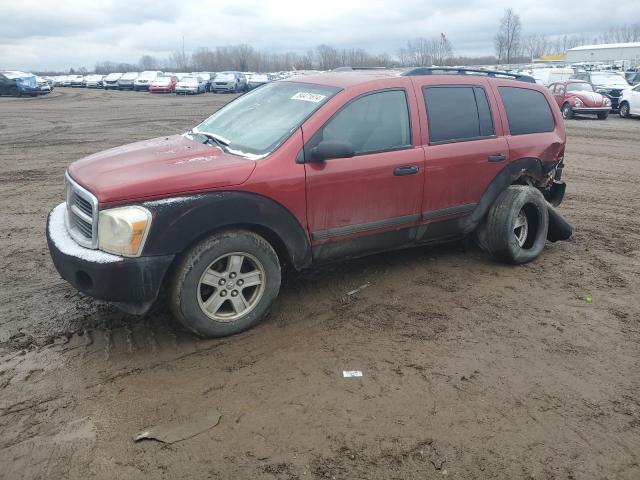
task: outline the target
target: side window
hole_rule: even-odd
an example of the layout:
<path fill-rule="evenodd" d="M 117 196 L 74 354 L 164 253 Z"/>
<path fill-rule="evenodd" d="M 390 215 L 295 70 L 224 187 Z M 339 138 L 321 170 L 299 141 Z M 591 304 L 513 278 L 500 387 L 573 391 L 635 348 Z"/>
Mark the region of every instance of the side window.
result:
<path fill-rule="evenodd" d="M 429 132 L 429 144 L 461 141 L 489 137 L 494 135 L 494 127 L 490 108 L 485 92 L 483 88 L 470 86 L 454 87 L 435 86 L 422 88 L 427 112 Z"/>
<path fill-rule="evenodd" d="M 541 92 L 525 88 L 509 87 L 499 87 L 499 91 L 507 114 L 510 131 L 512 135 L 516 135 L 549 132 L 554 130 L 555 126 L 553 116 L 546 98 Z"/>
<path fill-rule="evenodd" d="M 323 140 L 334 141 L 345 141 L 351 144 L 357 154 L 361 154 L 403 148 L 411 145 L 411 138 L 409 114 L 405 90 L 390 90 L 365 95 L 347 104 L 343 109 L 336 113 L 312 140 L 311 144 L 316 144 Z"/>

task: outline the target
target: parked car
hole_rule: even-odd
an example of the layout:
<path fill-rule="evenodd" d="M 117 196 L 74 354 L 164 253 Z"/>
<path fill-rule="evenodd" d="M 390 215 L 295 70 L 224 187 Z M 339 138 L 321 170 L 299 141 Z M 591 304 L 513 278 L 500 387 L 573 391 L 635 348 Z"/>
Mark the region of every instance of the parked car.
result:
<path fill-rule="evenodd" d="M 151 83 L 160 76 L 162 75 L 162 71 L 142 71 L 139 75 L 134 82 L 134 90 L 137 91 L 144 90 L 148 90 Z"/>
<path fill-rule="evenodd" d="M 84 82 L 85 76 L 83 75 L 69 75 L 69 86 L 72 87 L 83 87 L 85 86 Z"/>
<path fill-rule="evenodd" d="M 633 116 L 640 116 L 640 84 L 639 84 L 630 89 L 623 90 L 622 95 L 620 99 L 620 106 L 619 115 L 624 118 L 627 118 Z"/>
<path fill-rule="evenodd" d="M 118 72 L 114 73 L 111 73 L 107 75 L 103 78 L 103 86 L 104 90 L 113 89 L 117 89 L 119 88 L 118 83 L 123 74 Z"/>
<path fill-rule="evenodd" d="M 267 83 L 271 80 L 268 74 L 252 74 L 247 76 L 247 88 L 250 90 Z"/>
<path fill-rule="evenodd" d="M 134 83 L 139 74 L 136 72 L 128 72 L 123 74 L 118 81 L 118 89 L 121 90 L 127 90 L 125 89 L 134 90 Z"/>
<path fill-rule="evenodd" d="M 599 119 L 603 120 L 607 118 L 611 109 L 611 100 L 606 96 L 594 91 L 592 85 L 586 81 L 574 80 L 567 80 L 569 81 L 558 82 L 548 86 L 562 112 L 563 118 L 568 119 L 573 118 L 575 114 L 581 114 L 596 115 Z"/>
<path fill-rule="evenodd" d="M 93 74 L 85 77 L 85 86 L 88 88 L 103 88 L 104 84 L 104 76 L 100 74 Z"/>
<path fill-rule="evenodd" d="M 177 81 L 177 77 L 173 76 L 162 76 L 157 78 L 150 84 L 149 89 L 150 93 L 174 93 L 176 88 Z"/>
<path fill-rule="evenodd" d="M 640 72 L 636 71 L 628 71 L 630 72 L 625 72 L 625 77 L 627 81 L 631 86 L 636 86 L 634 85 L 640 84 Z"/>
<path fill-rule="evenodd" d="M 212 85 L 212 89 L 215 93 L 222 92 L 232 92 L 236 93 L 246 91 L 247 89 L 247 81 L 245 75 L 239 72 L 222 72 L 216 74 Z"/>
<path fill-rule="evenodd" d="M 175 89 L 175 94 L 198 94 L 206 92 L 206 86 L 205 82 L 200 77 L 188 76 L 187 77 L 183 77 L 183 79 L 177 82 Z"/>
<path fill-rule="evenodd" d="M 41 93 L 35 77 L 33 74 L 19 71 L 0 71 L 0 95 L 21 96 L 25 95 L 36 96 Z"/>
<path fill-rule="evenodd" d="M 590 83 L 595 91 L 608 96 L 612 104 L 612 110 L 617 111 L 618 109 L 619 99 L 623 90 L 629 88 L 630 86 L 623 76 L 613 72 L 599 71 L 590 71 L 585 72 L 579 72 L 572 78 L 586 81 Z"/>
<path fill-rule="evenodd" d="M 192 73 L 188 76 L 196 77 L 200 77 L 203 82 L 205 85 L 205 91 L 210 93 L 211 89 L 211 85 L 213 78 L 215 74 L 208 72 L 190 72 Z"/>
<path fill-rule="evenodd" d="M 98 153 L 70 164 L 66 176 L 66 201 L 53 209 L 47 220 L 47 239 L 53 261 L 60 275 L 80 291 L 140 314 L 149 308 L 164 285 L 170 310 L 190 331 L 205 337 L 226 336 L 250 328 L 264 317 L 280 290 L 282 264 L 295 269 L 386 250 L 445 241 L 472 235 L 499 261 L 518 264 L 536 259 L 547 242 L 569 238 L 572 229 L 551 205 L 560 204 L 566 187 L 561 180 L 565 151 L 565 126 L 550 91 L 517 74 L 511 79 L 468 73 L 442 75 L 424 67 L 403 73 L 330 73 L 270 83 L 231 102 L 185 134 L 162 137 Z"/>
<path fill-rule="evenodd" d="M 46 94 L 50 93 L 53 89 L 48 80 L 47 79 L 42 77 L 36 76 L 36 83 L 38 87 L 39 91 L 39 93 L 43 95 Z"/>
<path fill-rule="evenodd" d="M 63 77 L 62 84 L 63 87 L 70 87 L 73 79 L 73 75 L 67 75 Z"/>
<path fill-rule="evenodd" d="M 536 83 L 543 85 L 548 86 L 556 82 L 558 82 L 572 78 L 574 75 L 573 69 L 569 68 L 537 68 L 531 70 L 531 75 L 536 79 Z"/>
<path fill-rule="evenodd" d="M 53 87 L 59 87 L 63 86 L 63 82 L 65 78 L 65 76 L 55 76 L 53 80 Z"/>

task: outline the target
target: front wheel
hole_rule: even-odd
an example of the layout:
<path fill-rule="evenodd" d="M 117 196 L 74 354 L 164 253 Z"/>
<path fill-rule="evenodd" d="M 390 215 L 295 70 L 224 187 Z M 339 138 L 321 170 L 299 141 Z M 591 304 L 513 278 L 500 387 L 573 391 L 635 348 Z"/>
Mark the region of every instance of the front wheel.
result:
<path fill-rule="evenodd" d="M 259 323 L 265 316 L 279 292 L 281 277 L 280 265 L 277 254 L 266 240 L 250 231 L 235 230 L 220 233 L 203 240 L 186 253 L 177 266 L 171 282 L 169 297 L 170 307 L 176 318 L 187 328 L 199 336 L 207 338 L 227 336 L 241 332 Z"/>
<path fill-rule="evenodd" d="M 574 113 L 569 104 L 565 103 L 562 108 L 562 115 L 564 119 L 571 119 L 574 117 Z"/>
<path fill-rule="evenodd" d="M 627 102 L 623 102 L 620 106 L 619 113 L 620 117 L 625 118 L 631 117 L 630 116 L 630 108 L 628 103 Z"/>
<path fill-rule="evenodd" d="M 542 193 L 533 186 L 511 185 L 496 200 L 490 208 L 485 220 L 476 233 L 479 245 L 498 260 L 505 263 L 519 264 L 531 261 L 538 257 L 542 251 L 546 242 L 549 221 L 548 207 Z"/>
<path fill-rule="evenodd" d="M 609 114 L 608 112 L 604 113 L 598 113 L 597 115 L 598 119 L 602 120 L 606 120 L 608 118 Z"/>

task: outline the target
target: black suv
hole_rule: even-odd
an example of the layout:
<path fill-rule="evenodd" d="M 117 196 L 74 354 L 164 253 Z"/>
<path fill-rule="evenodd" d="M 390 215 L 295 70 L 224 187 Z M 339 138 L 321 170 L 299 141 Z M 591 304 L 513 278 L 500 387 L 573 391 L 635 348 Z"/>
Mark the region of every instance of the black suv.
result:
<path fill-rule="evenodd" d="M 610 98 L 612 110 L 619 111 L 619 100 L 623 90 L 629 87 L 629 83 L 626 81 L 625 77 L 617 73 L 608 71 L 583 71 L 575 74 L 572 78 L 589 82 L 593 87 L 595 92 L 605 95 Z"/>

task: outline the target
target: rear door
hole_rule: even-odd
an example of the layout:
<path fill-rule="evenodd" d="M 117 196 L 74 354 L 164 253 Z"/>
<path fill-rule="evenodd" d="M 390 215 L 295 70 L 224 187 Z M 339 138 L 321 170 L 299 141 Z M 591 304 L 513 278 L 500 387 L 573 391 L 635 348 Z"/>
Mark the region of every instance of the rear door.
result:
<path fill-rule="evenodd" d="M 322 141 L 349 142 L 355 151 L 355 157 L 330 159 L 322 163 L 305 163 L 308 225 L 313 243 L 314 258 L 318 259 L 356 255 L 387 249 L 413 241 L 412 228 L 420 218 L 424 172 L 424 155 L 419 143 L 419 126 L 411 81 L 399 77 L 396 85 L 380 90 L 368 91 L 367 87 L 352 91 L 351 97 L 338 107 L 322 125 L 307 124 L 302 128 L 305 139 L 305 158 L 310 158 L 312 149 Z"/>
<path fill-rule="evenodd" d="M 480 77 L 471 79 L 451 76 L 444 85 L 441 77 L 414 77 L 419 97 L 418 103 L 423 121 L 423 140 L 426 162 L 424 196 L 422 214 L 423 224 L 455 219 L 468 215 L 473 211 L 489 184 L 499 171 L 503 169 L 509 160 L 509 147 L 504 137 L 495 99 L 486 79 Z M 434 235 L 458 233 L 439 229 L 421 229 L 420 240 L 428 240 Z"/>

